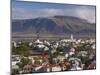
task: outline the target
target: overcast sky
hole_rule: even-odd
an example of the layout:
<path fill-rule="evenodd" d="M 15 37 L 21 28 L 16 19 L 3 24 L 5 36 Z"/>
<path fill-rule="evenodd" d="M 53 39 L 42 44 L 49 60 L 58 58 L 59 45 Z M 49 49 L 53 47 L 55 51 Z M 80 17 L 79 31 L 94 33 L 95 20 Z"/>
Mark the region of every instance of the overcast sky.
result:
<path fill-rule="evenodd" d="M 78 5 L 64 4 L 60 4 L 42 3 L 31 2 L 27 2 L 13 1 L 12 4 L 12 19 L 28 19 L 42 17 L 47 17 L 59 15 L 66 16 L 73 16 L 81 18 L 86 20 L 92 23 L 95 23 L 95 6 L 83 5 Z"/>

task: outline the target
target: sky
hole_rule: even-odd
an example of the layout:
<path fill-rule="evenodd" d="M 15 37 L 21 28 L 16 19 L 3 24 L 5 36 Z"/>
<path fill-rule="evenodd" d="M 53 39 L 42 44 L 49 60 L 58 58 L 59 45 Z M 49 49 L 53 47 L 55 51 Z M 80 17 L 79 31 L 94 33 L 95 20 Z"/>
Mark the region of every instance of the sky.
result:
<path fill-rule="evenodd" d="M 12 0 L 12 19 L 29 19 L 41 17 L 45 17 L 60 16 L 72 16 L 81 18 L 86 20 L 91 23 L 95 23 L 95 15 L 96 11 L 95 13 L 96 8 L 95 6 L 87 5 L 80 5 L 66 4 L 49 3 L 45 3 L 33 2 L 28 2 L 18 1 Z"/>

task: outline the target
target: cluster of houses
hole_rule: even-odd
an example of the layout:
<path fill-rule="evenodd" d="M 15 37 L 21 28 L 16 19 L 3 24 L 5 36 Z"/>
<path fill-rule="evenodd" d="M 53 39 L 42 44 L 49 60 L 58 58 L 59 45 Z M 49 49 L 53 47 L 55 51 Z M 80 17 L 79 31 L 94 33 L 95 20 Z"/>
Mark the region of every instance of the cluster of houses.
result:
<path fill-rule="evenodd" d="M 96 46 L 95 39 L 74 39 L 72 35 L 70 39 L 66 39 L 54 41 L 40 40 L 38 39 L 33 42 L 29 42 L 28 45 L 32 49 L 29 56 L 28 57 L 22 56 L 26 58 L 27 58 L 31 60 L 31 64 L 24 65 L 24 66 L 21 70 L 20 67 L 16 64 L 20 62 L 21 62 L 22 57 L 21 55 L 12 55 L 12 73 L 16 74 L 16 73 L 20 74 L 21 73 L 39 73 L 50 72 L 69 71 L 84 70 L 95 69 L 96 67 Z M 22 42 L 13 42 L 13 45 L 15 48 L 20 47 L 20 46 Z"/>

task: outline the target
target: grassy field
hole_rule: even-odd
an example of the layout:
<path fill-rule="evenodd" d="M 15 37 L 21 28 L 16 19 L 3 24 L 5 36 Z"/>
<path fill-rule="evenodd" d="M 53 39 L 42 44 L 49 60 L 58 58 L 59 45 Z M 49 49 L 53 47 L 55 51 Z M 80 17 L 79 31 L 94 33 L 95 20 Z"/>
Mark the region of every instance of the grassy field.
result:
<path fill-rule="evenodd" d="M 12 41 L 26 41 L 30 42 L 37 39 L 37 36 L 12 36 Z M 40 41 L 41 40 L 45 40 L 43 39 L 51 41 L 52 39 L 52 41 L 55 40 L 53 41 L 57 40 L 66 39 L 70 39 L 70 38 L 69 34 L 68 36 L 64 36 L 64 35 L 59 36 L 55 35 L 57 36 L 39 36 Z M 81 38 L 82 39 L 86 39 L 90 38 L 95 39 L 95 36 L 75 36 L 74 34 L 74 38 L 77 39 Z"/>

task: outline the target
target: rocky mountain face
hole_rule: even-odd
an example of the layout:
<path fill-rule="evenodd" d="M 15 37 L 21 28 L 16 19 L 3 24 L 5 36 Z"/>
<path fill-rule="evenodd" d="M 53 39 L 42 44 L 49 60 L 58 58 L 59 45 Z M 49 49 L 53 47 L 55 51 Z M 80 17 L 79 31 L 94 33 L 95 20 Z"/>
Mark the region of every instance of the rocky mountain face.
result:
<path fill-rule="evenodd" d="M 69 34 L 78 35 L 95 35 L 96 31 L 96 24 L 92 23 L 90 23 L 87 21 L 86 20 L 75 17 L 69 16 L 53 16 L 55 17 L 41 18 L 30 19 L 18 20 L 12 20 L 12 32 L 15 33 L 32 33 L 37 34 L 37 33 L 41 34 L 45 34 L 60 35 L 71 35 Z"/>

